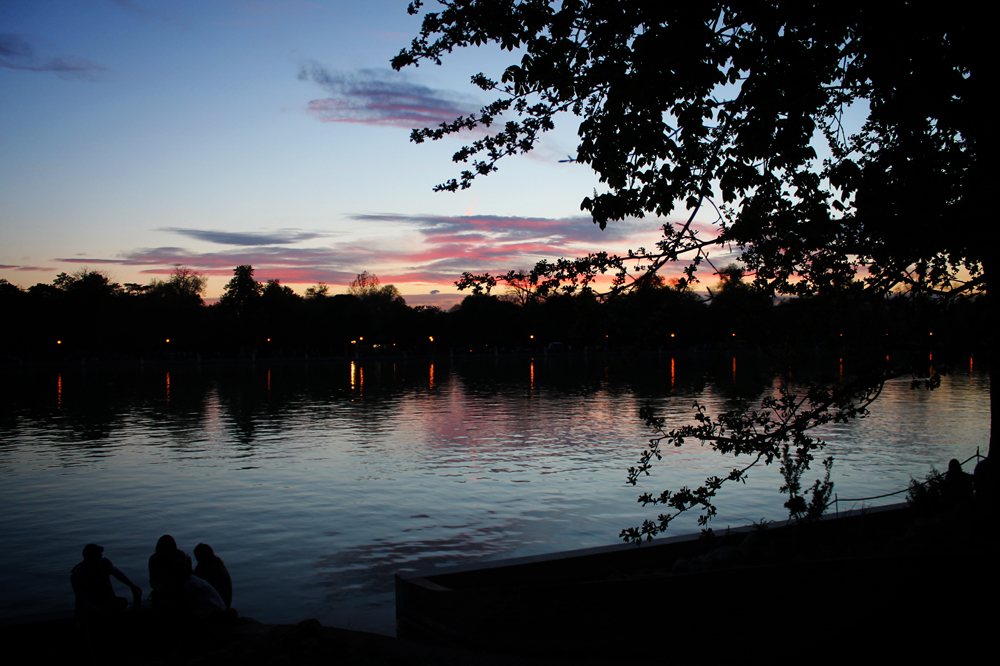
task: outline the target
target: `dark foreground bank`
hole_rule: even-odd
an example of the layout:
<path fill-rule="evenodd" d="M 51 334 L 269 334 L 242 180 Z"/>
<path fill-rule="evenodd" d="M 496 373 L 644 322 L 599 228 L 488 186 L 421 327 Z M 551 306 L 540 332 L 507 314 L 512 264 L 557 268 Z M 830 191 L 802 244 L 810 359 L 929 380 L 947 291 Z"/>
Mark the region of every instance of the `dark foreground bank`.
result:
<path fill-rule="evenodd" d="M 315 619 L 305 620 L 295 625 L 266 625 L 244 617 L 235 626 L 214 636 L 202 636 L 189 632 L 167 637 L 161 634 L 139 617 L 131 616 L 112 632 L 87 633 L 70 618 L 0 628 L 0 639 L 8 656 L 21 655 L 9 663 L 65 664 L 91 664 L 133 666 L 146 665 L 250 666 L 277 664 L 335 664 L 339 666 L 382 666 L 407 664 L 453 666 L 479 664 L 490 666 L 605 663 L 574 657 L 535 656 L 527 655 L 511 656 L 457 647 L 429 645 L 372 633 L 323 626 Z"/>
<path fill-rule="evenodd" d="M 941 502 L 927 510 L 899 505 L 803 524 L 787 522 L 728 530 L 705 538 L 692 535 L 663 539 L 643 547 L 610 547 L 396 575 L 397 619 L 401 636 L 523 655 L 574 656 L 611 663 L 735 663 L 753 659 L 784 663 L 790 660 L 840 664 L 858 660 L 893 663 L 980 656 L 992 649 L 998 612 L 995 601 L 1000 588 L 995 562 L 1000 552 L 990 513 L 970 496 L 966 502 Z"/>
<path fill-rule="evenodd" d="M 844 664 L 850 662 L 930 663 L 982 657 L 994 651 L 998 585 L 996 561 L 1000 551 L 992 512 L 971 504 L 927 512 L 901 509 L 792 529 L 738 531 L 661 550 L 670 557 L 654 557 L 656 548 L 631 548 L 610 567 L 574 568 L 568 558 L 541 561 L 548 573 L 528 585 L 510 579 L 503 566 L 494 572 L 470 572 L 479 584 L 456 586 L 461 574 L 442 574 L 434 589 L 452 578 L 453 600 L 442 602 L 446 611 L 456 603 L 464 610 L 440 615 L 431 604 L 416 616 L 412 602 L 400 618 L 403 629 L 419 619 L 444 631 L 425 632 L 420 641 L 323 626 L 315 618 L 292 625 L 265 625 L 245 617 L 229 628 L 206 633 L 195 626 L 164 628 L 150 612 L 126 613 L 112 626 L 84 628 L 71 619 L 50 620 L 0 628 L 0 644 L 21 663 L 154 665 L 357 664 L 653 664 L 795 662 Z"/>

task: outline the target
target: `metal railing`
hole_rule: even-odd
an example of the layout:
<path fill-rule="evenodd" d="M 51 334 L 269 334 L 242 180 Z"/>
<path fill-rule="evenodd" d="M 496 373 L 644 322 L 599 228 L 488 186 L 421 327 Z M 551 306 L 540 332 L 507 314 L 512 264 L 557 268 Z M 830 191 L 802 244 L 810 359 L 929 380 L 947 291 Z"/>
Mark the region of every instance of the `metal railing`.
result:
<path fill-rule="evenodd" d="M 885 498 L 894 496 L 909 492 L 915 483 L 920 486 L 926 486 L 929 480 L 919 481 L 913 479 L 907 488 L 892 492 L 869 497 L 845 499 L 841 499 L 835 494 L 833 500 L 826 505 L 827 510 L 831 507 L 835 507 L 835 512 L 839 517 L 840 513 L 840 503 L 862 503 L 862 511 L 866 510 L 863 503 L 867 501 Z M 967 463 L 973 460 L 981 460 L 986 458 L 981 455 L 979 447 L 977 447 L 976 453 L 960 463 L 963 466 Z M 848 509 L 846 513 L 851 512 Z"/>

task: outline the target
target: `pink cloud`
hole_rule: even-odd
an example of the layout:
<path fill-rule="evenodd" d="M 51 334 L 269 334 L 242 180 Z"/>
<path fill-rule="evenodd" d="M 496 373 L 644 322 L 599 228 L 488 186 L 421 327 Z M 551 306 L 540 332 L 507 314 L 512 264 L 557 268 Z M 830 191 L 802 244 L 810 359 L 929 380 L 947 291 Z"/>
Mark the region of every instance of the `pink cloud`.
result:
<path fill-rule="evenodd" d="M 166 228 L 162 231 L 221 245 L 220 251 L 197 252 L 173 245 L 127 251 L 114 258 L 71 257 L 58 260 L 73 264 L 137 266 L 142 274 L 161 276 L 169 274 L 178 263 L 213 277 L 229 277 L 236 265 L 253 264 L 258 280 L 279 279 L 283 284 L 306 285 L 323 282 L 335 287 L 345 286 L 363 270 L 375 271 L 384 283 L 438 285 L 451 293 L 454 281 L 464 272 L 499 272 L 529 268 L 542 259 L 575 258 L 597 250 L 625 253 L 628 247 L 654 247 L 659 236 L 657 222 L 650 220 L 627 220 L 602 231 L 586 217 L 551 218 L 509 217 L 483 215 L 454 217 L 429 215 L 359 214 L 351 218 L 371 224 L 385 223 L 410 228 L 420 242 L 398 243 L 398 234 L 348 242 L 330 242 L 327 236 L 290 230 L 244 234 L 201 232 L 178 228 Z M 680 267 L 663 272 L 667 278 L 679 275 Z M 297 246 L 306 243 L 326 241 L 326 245 Z M 724 264 L 732 260 L 722 253 Z"/>

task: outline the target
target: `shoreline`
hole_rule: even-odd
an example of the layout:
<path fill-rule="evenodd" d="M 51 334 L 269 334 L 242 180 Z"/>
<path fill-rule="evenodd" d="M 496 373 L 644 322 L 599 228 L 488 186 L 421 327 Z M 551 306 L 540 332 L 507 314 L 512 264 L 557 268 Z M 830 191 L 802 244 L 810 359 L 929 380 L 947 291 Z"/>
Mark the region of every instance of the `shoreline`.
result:
<path fill-rule="evenodd" d="M 274 354 L 219 355 L 194 352 L 178 352 L 170 355 L 140 356 L 75 356 L 71 358 L 23 358 L 13 354 L 0 359 L 0 368 L 5 370 L 64 368 L 118 368 L 175 366 L 180 367 L 219 367 L 265 365 L 300 365 L 354 362 L 448 362 L 498 360 L 535 360 L 640 359 L 657 358 L 772 357 L 780 351 L 773 348 L 743 344 L 675 346 L 668 344 L 655 346 L 648 345 L 603 347 L 597 346 L 578 349 L 519 348 L 482 350 L 459 346 L 435 352 L 327 354 Z M 980 355 L 983 350 L 976 346 L 934 345 L 929 346 L 857 347 L 809 347 L 800 349 L 797 354 L 803 358 L 855 354 L 922 355 L 932 353 L 951 361 Z"/>
<path fill-rule="evenodd" d="M 960 635 L 985 631 L 985 616 L 939 613 L 943 608 L 973 608 L 977 600 L 997 589 L 996 572 L 975 570 L 993 559 L 997 547 L 989 535 L 990 513 L 981 505 L 919 513 L 903 504 L 859 512 L 851 519 L 829 514 L 803 531 L 797 526 L 774 524 L 763 531 L 751 525 L 716 537 L 713 550 L 732 551 L 725 541 L 747 537 L 777 539 L 766 551 L 773 570 L 763 577 L 753 575 L 765 562 L 730 561 L 717 566 L 693 575 L 700 581 L 696 595 L 683 602 L 684 588 L 669 584 L 678 573 L 651 571 L 647 560 L 657 547 L 616 546 L 558 553 L 435 572 L 440 577 L 461 575 L 460 569 L 498 570 L 489 579 L 509 590 L 502 569 L 534 563 L 566 568 L 568 558 L 607 553 L 639 567 L 631 584 L 626 570 L 616 564 L 614 577 L 628 588 L 646 589 L 651 614 L 678 601 L 683 607 L 702 595 L 708 602 L 699 617 L 741 608 L 768 617 L 773 628 L 793 631 L 780 642 L 754 647 L 759 656 L 791 647 L 807 650 L 827 644 L 821 663 L 837 663 L 859 650 L 889 658 L 919 658 L 933 653 L 953 657 L 973 649 L 972 643 L 954 642 Z M 88 656 L 93 663 L 231 665 L 284 663 L 305 664 L 481 664 L 485 666 L 610 663 L 644 623 L 600 624 L 582 637 L 556 628 L 559 622 L 530 624 L 539 634 L 504 631 L 499 623 L 500 634 L 461 633 L 450 638 L 426 636 L 419 640 L 323 625 L 315 618 L 292 624 L 264 624 L 245 616 L 229 629 L 210 635 L 192 625 L 177 631 L 161 624 L 146 610 L 140 613 L 126 612 L 110 633 L 114 644 L 85 635 L 71 616 L 56 611 L 0 621 L 0 638 L 17 653 L 29 654 L 41 663 L 62 663 Z M 742 650 L 751 648 L 738 636 L 713 623 L 702 627 L 689 626 L 681 641 L 665 652 L 646 650 L 630 659 L 639 663 L 723 663 L 741 661 Z M 858 570 L 839 584 L 820 567 L 824 557 L 853 565 Z M 662 547 L 700 548 L 711 543 L 692 535 L 665 538 Z M 819 603 L 810 616 L 786 617 L 779 611 L 794 599 L 793 606 Z M 611 608 L 625 599 L 610 587 L 594 598 L 598 605 Z M 899 643 L 892 638 L 913 633 L 932 640 Z M 546 576 L 544 586 L 560 598 L 555 582 Z M 718 605 L 732 590 L 740 590 L 737 598 Z M 884 574 L 902 568 L 894 584 Z M 571 614 L 560 620 L 570 628 L 577 622 Z M 893 611 L 901 602 L 909 610 L 903 614 Z M 972 572 L 978 580 L 974 586 L 965 577 Z M 93 645 L 104 646 L 105 651 L 95 655 Z M 672 621 L 657 622 L 668 632 Z M 704 651 L 709 643 L 723 651 Z M 861 626 L 847 620 L 856 614 Z M 591 581 L 580 582 L 598 592 Z"/>
<path fill-rule="evenodd" d="M 10 654 L 22 654 L 23 659 L 36 663 L 88 663 L 142 665 L 246 665 L 284 663 L 305 664 L 336 663 L 340 666 L 389 666 L 401 664 L 433 664 L 443 666 L 463 666 L 470 664 L 485 666 L 533 666 L 599 663 L 572 657 L 537 657 L 493 653 L 472 648 L 429 644 L 357 630 L 323 626 L 317 619 L 307 619 L 295 624 L 264 624 L 250 618 L 241 618 L 235 626 L 207 640 L 185 632 L 168 644 L 155 640 L 164 636 L 148 627 L 139 632 L 114 632 L 115 642 L 96 649 L 93 645 L 105 643 L 84 634 L 72 617 L 0 626 L 0 639 Z"/>

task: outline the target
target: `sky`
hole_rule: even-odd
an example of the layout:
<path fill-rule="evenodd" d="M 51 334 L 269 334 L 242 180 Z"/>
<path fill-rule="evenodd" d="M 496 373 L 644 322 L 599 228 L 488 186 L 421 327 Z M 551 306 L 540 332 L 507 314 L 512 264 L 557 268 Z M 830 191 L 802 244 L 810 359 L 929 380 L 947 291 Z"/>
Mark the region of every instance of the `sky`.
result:
<path fill-rule="evenodd" d="M 519 57 L 491 46 L 454 52 L 440 67 L 429 64 L 395 73 L 388 63 L 419 32 L 420 18 L 406 14 L 407 0 L 207 0 L 196 2 L 133 0 L 7 0 L 0 4 L 0 278 L 25 287 L 85 268 L 104 271 L 117 283 L 145 283 L 166 277 L 178 263 L 208 276 L 207 298 L 218 298 L 236 265 L 252 264 L 257 280 L 277 279 L 299 292 L 321 281 L 339 293 L 361 271 L 375 272 L 383 284 L 394 283 L 410 305 L 452 305 L 463 297 L 452 284 L 462 273 L 529 268 L 540 259 L 574 258 L 592 251 L 652 247 L 665 220 L 631 220 L 599 230 L 578 205 L 601 184 L 588 166 L 560 162 L 576 152 L 576 123 L 568 116 L 530 154 L 502 160 L 499 171 L 456 193 L 433 193 L 434 185 L 458 176 L 463 167 L 450 158 L 472 135 L 414 145 L 408 138 L 413 127 L 433 126 L 474 111 L 494 99 L 469 81 L 479 71 L 495 79 Z"/>

